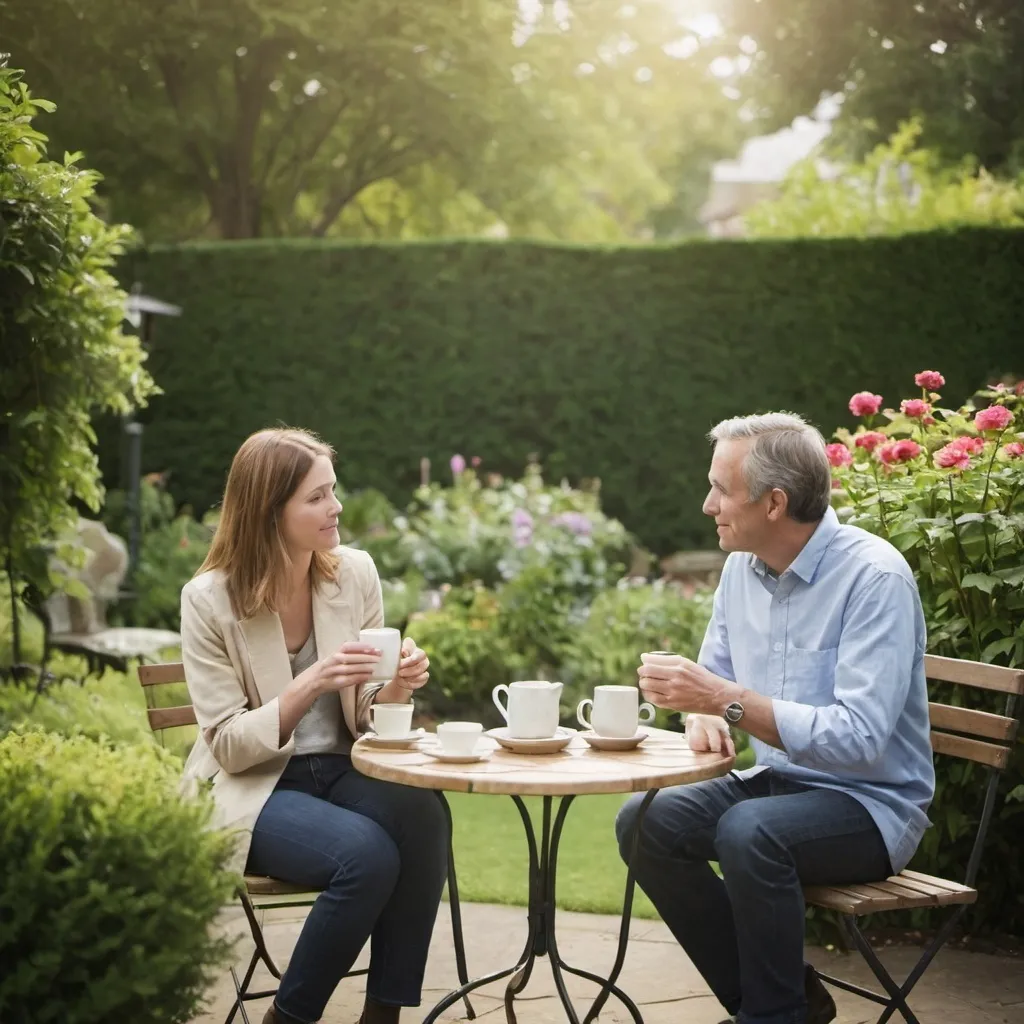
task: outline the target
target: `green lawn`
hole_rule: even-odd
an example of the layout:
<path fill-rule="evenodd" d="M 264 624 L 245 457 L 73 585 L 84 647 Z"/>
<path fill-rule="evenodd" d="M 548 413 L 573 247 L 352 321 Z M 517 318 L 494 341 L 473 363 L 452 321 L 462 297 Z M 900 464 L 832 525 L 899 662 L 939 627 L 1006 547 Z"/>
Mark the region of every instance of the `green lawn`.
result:
<path fill-rule="evenodd" d="M 518 811 L 510 797 L 478 794 L 447 794 L 453 815 L 455 852 L 460 897 L 467 901 L 526 905 L 528 860 L 525 833 Z M 627 797 L 617 795 L 577 796 L 569 810 L 559 849 L 557 903 L 562 909 L 607 913 L 621 913 L 626 870 L 619 857 L 613 828 L 616 813 Z M 637 890 L 633 913 L 644 918 L 658 916 L 645 896 Z M 526 799 L 539 831 L 542 809 L 542 798 Z M 554 799 L 552 809 L 553 817 L 559 802 Z"/>

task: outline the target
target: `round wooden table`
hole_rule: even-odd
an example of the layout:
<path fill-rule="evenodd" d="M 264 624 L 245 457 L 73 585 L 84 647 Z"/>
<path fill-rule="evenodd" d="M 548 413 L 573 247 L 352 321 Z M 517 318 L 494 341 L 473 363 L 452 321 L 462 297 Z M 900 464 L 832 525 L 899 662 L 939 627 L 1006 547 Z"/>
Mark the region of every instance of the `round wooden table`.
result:
<path fill-rule="evenodd" d="M 584 1018 L 584 1024 L 594 1021 L 610 994 L 614 994 L 630 1012 L 635 1024 L 644 1024 L 638 1007 L 616 983 L 625 958 L 634 889 L 633 867 L 644 814 L 658 789 L 720 777 L 733 768 L 733 757 L 691 752 L 682 733 L 647 728 L 648 738 L 634 751 L 616 752 L 593 750 L 578 733 L 564 750 L 550 755 L 507 752 L 485 733 L 480 745 L 491 751 L 489 759 L 469 764 L 444 763 L 429 756 L 427 750 L 438 749 L 437 737 L 429 733 L 408 750 L 383 749 L 358 740 L 351 751 L 354 767 L 367 776 L 437 792 L 452 823 L 444 791 L 508 795 L 514 800 L 525 828 L 529 857 L 528 936 L 523 952 L 516 965 L 468 982 L 465 964 L 458 964 L 461 987 L 448 994 L 424 1017 L 424 1024 L 433 1024 L 440 1014 L 460 999 L 465 999 L 470 1020 L 475 1016 L 467 997 L 472 990 L 511 975 L 505 991 L 506 1018 L 515 1024 L 514 999 L 527 985 L 537 957 L 548 957 L 558 993 L 570 1024 L 579 1024 L 579 1018 L 564 986 L 563 970 L 596 983 L 601 989 Z M 607 978 L 570 966 L 559 955 L 555 930 L 555 900 L 558 847 L 567 812 L 576 795 L 645 792 L 631 849 L 616 958 Z M 526 795 L 543 797 L 542 827 L 539 839 L 523 799 Z M 453 905 L 453 922 L 462 930 L 457 905 Z M 553 819 L 552 800 L 561 797 Z"/>

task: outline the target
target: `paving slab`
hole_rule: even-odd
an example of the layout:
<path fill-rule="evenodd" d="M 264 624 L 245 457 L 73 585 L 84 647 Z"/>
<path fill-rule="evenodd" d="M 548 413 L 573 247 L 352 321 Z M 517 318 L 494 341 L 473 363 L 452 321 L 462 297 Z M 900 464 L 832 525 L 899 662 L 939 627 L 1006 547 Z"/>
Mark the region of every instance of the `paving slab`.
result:
<path fill-rule="evenodd" d="M 914 991 L 909 1003 L 924 1024 L 1024 1024 L 1024 959 L 946 949 L 940 953 Z M 637 920 L 631 923 L 629 952 L 620 980 L 621 987 L 640 1005 L 646 1024 L 717 1024 L 725 1014 L 661 921 Z M 463 921 L 471 978 L 514 964 L 527 937 L 525 908 L 463 903 Z M 574 966 L 604 975 L 613 963 L 620 920 L 614 916 L 558 912 L 558 943 L 564 959 Z M 417 1024 L 434 1004 L 458 984 L 447 903 L 442 905 L 431 948 L 421 1009 L 404 1011 L 402 1024 Z M 539 960 L 529 984 L 515 1003 L 520 1024 L 564 1024 L 565 1019 L 546 960 Z M 290 908 L 265 913 L 265 932 L 271 952 L 282 966 L 286 962 L 304 920 L 304 909 Z M 362 1004 L 364 978 L 345 979 L 339 986 L 323 1018 L 324 1024 L 357 1024 Z M 873 977 L 860 957 L 813 948 L 807 954 L 818 968 L 864 985 L 872 985 Z M 192 1024 L 223 1024 L 234 994 L 230 976 L 226 973 L 209 993 L 206 1012 Z M 479 990 L 471 996 L 478 1018 L 490 1024 L 506 1021 L 503 1005 L 504 981 Z M 876 1006 L 849 994 L 837 991 L 838 1024 L 872 1024 L 878 1017 Z M 897 978 L 904 976 L 920 956 L 918 948 L 893 946 L 880 951 L 880 957 Z M 233 911 L 225 913 L 222 928 L 239 936 L 239 963 L 244 967 L 250 951 L 244 919 Z M 568 989 L 581 1014 L 597 989 L 586 981 L 567 976 Z M 631 1016 L 612 999 L 600 1017 L 601 1024 L 630 1024 Z M 465 1020 L 465 1010 L 460 1002 L 440 1018 L 447 1022 Z M 248 1003 L 253 1024 L 260 1024 L 267 1002 Z M 271 977 L 264 973 L 255 980 L 259 987 L 274 987 Z M 366 966 L 366 952 L 356 966 Z"/>

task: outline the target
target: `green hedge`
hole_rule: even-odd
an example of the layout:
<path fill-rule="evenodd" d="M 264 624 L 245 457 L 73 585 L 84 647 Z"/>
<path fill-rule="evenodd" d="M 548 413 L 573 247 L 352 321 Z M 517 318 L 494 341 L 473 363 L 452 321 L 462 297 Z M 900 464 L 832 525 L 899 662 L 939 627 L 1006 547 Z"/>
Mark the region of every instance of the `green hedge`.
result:
<path fill-rule="evenodd" d="M 548 479 L 601 477 L 604 508 L 658 552 L 703 544 L 712 537 L 699 508 L 706 488 L 707 428 L 726 416 L 778 408 L 800 411 L 830 433 L 851 392 L 869 388 L 895 400 L 916 370 L 938 366 L 979 387 L 994 374 L 1021 368 L 1024 308 L 1024 231 L 974 230 L 866 240 L 697 242 L 667 247 L 600 248 L 458 241 L 399 245 L 352 245 L 299 240 L 208 244 L 137 252 L 123 270 L 125 284 L 138 279 L 149 293 L 184 306 L 183 317 L 158 323 L 149 367 L 164 391 L 145 414 L 145 469 L 171 471 L 171 493 L 201 509 L 217 500 L 231 456 L 247 432 L 278 421 L 314 428 L 338 447 L 341 482 L 350 490 L 373 485 L 400 502 L 418 478 L 420 456 L 429 456 L 444 477 L 451 452 L 482 456 L 485 469 L 517 473 L 530 453 L 540 456 Z M 107 444 L 108 472 L 114 469 L 117 445 Z"/>

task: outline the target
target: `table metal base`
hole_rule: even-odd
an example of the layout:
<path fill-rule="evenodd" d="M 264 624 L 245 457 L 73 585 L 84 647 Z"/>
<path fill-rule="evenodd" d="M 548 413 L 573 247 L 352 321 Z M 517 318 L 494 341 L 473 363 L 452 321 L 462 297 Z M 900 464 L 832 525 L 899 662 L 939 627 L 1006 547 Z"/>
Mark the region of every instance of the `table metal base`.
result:
<path fill-rule="evenodd" d="M 649 790 L 642 801 L 630 853 L 616 957 L 608 978 L 568 965 L 558 951 L 556 935 L 556 882 L 558 849 L 567 812 L 574 799 L 572 795 L 561 797 L 553 823 L 551 814 L 553 797 L 543 796 L 542 826 L 539 847 L 533 821 L 521 797 L 512 796 L 522 819 L 526 833 L 529 857 L 528 935 L 523 952 L 515 965 L 466 983 L 446 996 L 424 1017 L 424 1024 L 433 1024 L 444 1011 L 477 988 L 508 977 L 504 999 L 507 1022 L 516 1024 L 514 1000 L 528 984 L 538 957 L 547 957 L 558 994 L 570 1024 L 580 1024 L 580 1019 L 566 989 L 564 971 L 600 985 L 600 991 L 584 1017 L 583 1024 L 591 1024 L 597 1017 L 610 995 L 614 995 L 628 1010 L 635 1024 L 643 1024 L 643 1019 L 637 1006 L 616 983 L 625 959 L 635 883 L 634 866 L 644 815 L 657 790 Z"/>

